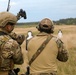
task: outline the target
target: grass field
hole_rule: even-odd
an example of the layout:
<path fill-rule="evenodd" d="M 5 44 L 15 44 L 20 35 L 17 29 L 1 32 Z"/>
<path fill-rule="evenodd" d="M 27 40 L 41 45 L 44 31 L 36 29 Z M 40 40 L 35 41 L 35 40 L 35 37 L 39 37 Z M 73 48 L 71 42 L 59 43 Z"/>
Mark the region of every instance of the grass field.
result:
<path fill-rule="evenodd" d="M 76 26 L 74 25 L 70 25 L 66 26 L 68 25 L 63 25 L 61 26 L 55 25 L 55 30 L 54 35 L 56 36 L 58 32 L 59 29 L 61 29 L 63 33 L 63 39 L 68 49 L 69 55 L 69 60 L 65 63 L 58 61 L 57 60 L 58 70 L 58 75 L 76 75 Z M 34 25 L 34 27 L 30 26 L 32 27 L 28 26 L 29 27 L 24 26 L 22 27 L 17 27 L 14 29 L 14 33 L 15 32 L 19 34 L 24 34 L 26 37 L 26 35 L 28 31 L 32 31 L 34 35 L 38 33 L 37 29 L 36 29 Z M 21 66 L 17 65 L 14 67 L 20 67 L 21 69 L 20 74 L 23 73 L 27 72 L 26 71 L 27 61 L 28 63 L 27 57 L 27 53 L 25 49 L 25 40 L 24 43 L 22 45 L 22 50 L 24 57 L 25 61 L 24 64 L 20 65 Z"/>

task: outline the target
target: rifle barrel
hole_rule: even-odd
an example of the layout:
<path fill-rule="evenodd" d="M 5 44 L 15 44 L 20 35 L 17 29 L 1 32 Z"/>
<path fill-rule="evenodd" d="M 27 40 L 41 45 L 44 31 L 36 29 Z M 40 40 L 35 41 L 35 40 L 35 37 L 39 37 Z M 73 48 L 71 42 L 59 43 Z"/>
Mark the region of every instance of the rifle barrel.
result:
<path fill-rule="evenodd" d="M 8 13 L 10 6 L 10 0 L 8 2 L 7 11 Z"/>

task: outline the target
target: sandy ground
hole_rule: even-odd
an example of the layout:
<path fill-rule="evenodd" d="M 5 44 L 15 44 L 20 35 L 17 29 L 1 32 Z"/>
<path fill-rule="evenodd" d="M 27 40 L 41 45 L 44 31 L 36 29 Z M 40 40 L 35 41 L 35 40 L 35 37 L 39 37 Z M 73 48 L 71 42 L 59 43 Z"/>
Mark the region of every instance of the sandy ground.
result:
<path fill-rule="evenodd" d="M 63 36 L 64 37 L 64 40 L 66 42 L 66 45 L 68 43 L 68 48 L 74 47 L 73 46 L 76 46 L 76 43 L 74 43 L 74 41 L 76 37 L 76 34 L 75 33 L 76 33 L 76 26 L 70 25 L 70 26 L 65 26 L 64 24 L 63 26 L 55 26 L 55 30 L 58 31 L 59 29 L 62 29 L 63 33 L 65 34 Z M 27 51 L 26 51 L 25 46 L 26 46 L 26 44 L 24 40 L 23 44 L 21 46 L 22 47 L 22 52 L 23 52 L 24 62 L 22 65 L 17 65 L 15 66 L 15 69 L 16 67 L 20 67 L 21 71 L 20 71 L 20 74 L 25 73 L 26 72 L 26 67 L 27 67 L 28 59 L 27 59 Z M 30 27 L 30 28 L 16 28 L 14 29 L 14 32 L 18 33 L 18 34 L 25 34 L 26 37 L 26 34 L 28 31 L 37 32 L 37 29 L 35 27 Z M 74 39 L 73 41 L 72 39 Z M 64 32 L 65 32 L 65 33 Z M 71 41 L 70 40 L 71 40 Z M 66 42 L 67 41 L 67 42 Z"/>

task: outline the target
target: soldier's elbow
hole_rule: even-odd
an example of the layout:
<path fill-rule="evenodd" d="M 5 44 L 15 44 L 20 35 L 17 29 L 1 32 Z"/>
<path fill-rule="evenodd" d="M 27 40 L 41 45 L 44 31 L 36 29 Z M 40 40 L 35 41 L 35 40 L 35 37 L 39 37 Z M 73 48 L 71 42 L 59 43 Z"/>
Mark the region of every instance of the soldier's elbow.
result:
<path fill-rule="evenodd" d="M 20 61 L 19 64 L 23 64 L 24 62 L 25 61 Z"/>
<path fill-rule="evenodd" d="M 68 61 L 68 57 L 66 57 L 66 58 L 61 61 L 63 62 L 67 62 Z"/>
<path fill-rule="evenodd" d="M 24 63 L 23 59 L 22 61 L 15 61 L 14 63 L 18 65 L 20 65 Z"/>
<path fill-rule="evenodd" d="M 65 56 L 59 56 L 56 58 L 60 61 L 64 62 L 68 61 L 68 57 L 69 59 L 68 55 L 63 55 Z"/>
<path fill-rule="evenodd" d="M 23 64 L 24 62 L 23 58 L 21 62 L 20 60 L 20 64 Z"/>

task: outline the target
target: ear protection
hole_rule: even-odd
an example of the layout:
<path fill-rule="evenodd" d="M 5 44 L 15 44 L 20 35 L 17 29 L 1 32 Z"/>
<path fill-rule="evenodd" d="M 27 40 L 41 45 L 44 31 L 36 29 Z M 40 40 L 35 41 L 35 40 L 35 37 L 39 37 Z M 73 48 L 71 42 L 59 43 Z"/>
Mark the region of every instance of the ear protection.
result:
<path fill-rule="evenodd" d="M 40 30 L 39 25 L 38 25 L 35 27 L 39 30 Z"/>

